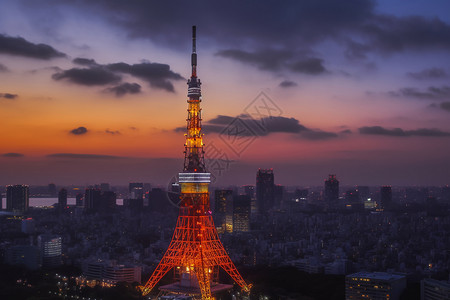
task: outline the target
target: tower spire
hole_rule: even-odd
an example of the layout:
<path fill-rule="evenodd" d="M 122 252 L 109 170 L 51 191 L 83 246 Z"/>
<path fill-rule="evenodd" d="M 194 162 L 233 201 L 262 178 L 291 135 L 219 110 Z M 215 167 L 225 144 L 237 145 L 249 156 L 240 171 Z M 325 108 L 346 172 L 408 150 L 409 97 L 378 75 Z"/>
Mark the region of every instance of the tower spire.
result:
<path fill-rule="evenodd" d="M 196 77 L 197 58 L 196 49 L 196 26 L 193 26 L 192 29 L 192 50 L 191 59 L 192 73 L 191 77 Z"/>
<path fill-rule="evenodd" d="M 200 106 L 201 98 L 201 82 L 197 75 L 197 64 L 196 41 L 196 26 L 192 26 L 192 53 L 191 57 L 192 73 L 191 78 L 187 81 L 188 87 L 188 109 L 187 128 L 185 150 L 184 172 L 206 172 L 204 161 L 204 154 L 201 129 L 201 110 Z"/>

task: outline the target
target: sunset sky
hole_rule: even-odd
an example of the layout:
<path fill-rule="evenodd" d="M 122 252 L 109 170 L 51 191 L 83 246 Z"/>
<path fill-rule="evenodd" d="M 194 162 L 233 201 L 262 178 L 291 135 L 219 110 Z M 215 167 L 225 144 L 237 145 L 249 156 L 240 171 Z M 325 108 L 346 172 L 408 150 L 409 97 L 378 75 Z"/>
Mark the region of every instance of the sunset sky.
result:
<path fill-rule="evenodd" d="M 254 184 L 257 168 L 274 168 L 276 183 L 286 185 L 321 185 L 328 174 L 336 174 L 343 185 L 442 185 L 450 183 L 450 3 L 446 0 L 393 0 L 371 1 L 365 0 L 225 1 L 138 1 L 0 0 L 0 184 L 93 184 L 103 182 L 126 184 L 130 181 L 141 181 L 165 186 L 182 167 L 187 90 L 186 81 L 190 74 L 191 26 L 197 25 L 198 75 L 202 82 L 203 117 L 208 163 L 218 185 L 237 184 Z M 247 131 L 233 140 L 229 132 L 238 121 Z"/>

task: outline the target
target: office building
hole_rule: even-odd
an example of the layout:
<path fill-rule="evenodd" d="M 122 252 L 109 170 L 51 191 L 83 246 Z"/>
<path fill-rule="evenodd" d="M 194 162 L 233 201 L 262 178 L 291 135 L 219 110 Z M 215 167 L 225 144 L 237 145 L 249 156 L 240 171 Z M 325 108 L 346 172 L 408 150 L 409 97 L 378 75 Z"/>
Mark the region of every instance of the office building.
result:
<path fill-rule="evenodd" d="M 88 262 L 84 264 L 84 273 L 87 279 L 93 280 L 97 280 L 106 282 L 111 283 L 115 283 L 123 281 L 132 283 L 133 282 L 141 282 L 141 266 L 129 266 L 118 264 L 114 261 L 105 261 L 99 260 L 97 261 Z"/>
<path fill-rule="evenodd" d="M 92 211 L 90 212 L 96 211 L 100 208 L 101 204 L 101 192 L 99 189 L 93 188 L 88 188 L 85 190 L 84 203 L 84 207 L 86 211 Z"/>
<path fill-rule="evenodd" d="M 35 233 L 35 220 L 31 218 L 26 218 L 21 221 L 21 231 L 26 234 L 31 234 Z"/>
<path fill-rule="evenodd" d="M 134 183 L 129 183 L 129 195 L 131 199 L 143 199 L 144 193 L 144 185 L 143 183 L 139 183 L 133 182 Z"/>
<path fill-rule="evenodd" d="M 266 214 L 269 210 L 273 208 L 275 199 L 275 191 L 274 178 L 274 174 L 272 169 L 258 169 L 256 177 L 256 198 L 257 212 L 260 214 Z"/>
<path fill-rule="evenodd" d="M 41 252 L 42 260 L 42 268 L 54 268 L 60 266 L 62 263 L 62 239 L 60 236 L 56 236 L 47 234 L 43 234 L 38 236 L 38 246 Z"/>
<path fill-rule="evenodd" d="M 104 212 L 109 212 L 115 209 L 116 205 L 116 202 L 117 198 L 116 193 L 115 193 L 111 191 L 102 191 L 101 194 L 101 198 L 100 207 L 98 207 L 98 210 Z"/>
<path fill-rule="evenodd" d="M 328 179 L 326 181 L 325 179 L 324 188 L 324 200 L 328 206 L 336 206 L 338 202 L 339 196 L 339 182 L 334 174 L 330 174 Z"/>
<path fill-rule="evenodd" d="M 421 300 L 441 300 L 445 299 L 446 300 L 450 299 L 450 283 L 445 281 L 440 281 L 429 278 L 428 278 L 421 280 Z"/>
<path fill-rule="evenodd" d="M 384 210 L 389 209 L 392 203 L 392 187 L 390 186 L 382 186 L 380 190 L 380 203 L 379 208 L 380 210 Z"/>
<path fill-rule="evenodd" d="M 346 291 L 345 300 L 356 299 L 398 300 L 401 294 L 406 287 L 406 276 L 381 272 L 358 272 L 358 273 L 347 275 L 345 279 L 346 285 L 345 289 Z"/>
<path fill-rule="evenodd" d="M 250 231 L 250 225 L 251 203 L 251 198 L 247 195 L 239 195 L 233 198 L 233 231 L 238 232 L 246 232 Z"/>
<path fill-rule="evenodd" d="M 60 209 L 63 209 L 67 207 L 67 190 L 63 188 L 59 191 L 58 196 L 58 205 Z"/>
<path fill-rule="evenodd" d="M 9 211 L 20 212 L 24 212 L 28 210 L 29 206 L 29 187 L 26 185 L 9 185 L 6 189 L 6 198 L 7 200 L 6 205 L 6 209 Z"/>
<path fill-rule="evenodd" d="M 100 189 L 104 192 L 110 191 L 110 184 L 108 183 L 101 183 L 100 185 Z"/>
<path fill-rule="evenodd" d="M 84 195 L 80 193 L 79 192 L 76 196 L 76 206 L 79 207 L 84 207 Z"/>
<path fill-rule="evenodd" d="M 215 206 L 214 219 L 214 223 L 219 233 L 229 232 L 233 232 L 233 190 L 215 190 Z"/>

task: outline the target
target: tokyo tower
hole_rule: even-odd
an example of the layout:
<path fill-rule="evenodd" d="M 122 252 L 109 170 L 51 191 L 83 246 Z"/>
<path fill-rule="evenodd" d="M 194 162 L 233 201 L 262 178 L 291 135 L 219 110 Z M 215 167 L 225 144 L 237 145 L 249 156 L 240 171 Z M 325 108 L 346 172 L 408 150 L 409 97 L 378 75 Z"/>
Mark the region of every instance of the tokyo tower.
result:
<path fill-rule="evenodd" d="M 203 143 L 201 129 L 201 83 L 197 75 L 196 32 L 197 27 L 193 26 L 193 39 L 191 60 L 192 66 L 192 74 L 188 82 L 188 110 L 184 166 L 178 180 L 181 188 L 179 215 L 174 233 L 168 248 L 160 262 L 147 282 L 142 288 L 143 295 L 147 295 L 170 269 L 174 271 L 176 282 L 171 284 L 160 287 L 161 291 L 201 296 L 201 299 L 214 299 L 212 295 L 218 292 L 229 289 L 233 286 L 218 283 L 219 268 L 223 269 L 247 294 L 252 286 L 245 282 L 228 255 L 219 239 L 211 214 L 208 188 L 210 181 L 210 175 L 205 168 Z"/>

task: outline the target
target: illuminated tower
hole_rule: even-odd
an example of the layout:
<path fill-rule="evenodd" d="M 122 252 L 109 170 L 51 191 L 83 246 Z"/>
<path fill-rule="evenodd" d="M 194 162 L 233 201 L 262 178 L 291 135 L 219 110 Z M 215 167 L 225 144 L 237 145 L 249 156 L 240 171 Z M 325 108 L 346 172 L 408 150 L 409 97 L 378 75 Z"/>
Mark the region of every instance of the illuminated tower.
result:
<path fill-rule="evenodd" d="M 173 269 L 178 281 L 173 284 L 160 287 L 161 290 L 166 291 L 201 295 L 201 299 L 212 299 L 212 294 L 225 286 L 217 283 L 219 267 L 223 268 L 231 277 L 245 292 L 249 292 L 251 286 L 244 281 L 231 260 L 220 241 L 211 215 L 209 193 L 210 174 L 206 170 L 204 160 L 204 154 L 201 129 L 201 110 L 200 106 L 201 98 L 201 82 L 197 77 L 196 30 L 194 25 L 193 30 L 193 52 L 191 57 L 192 67 L 192 74 L 188 82 L 188 110 L 184 165 L 183 172 L 179 173 L 179 183 L 181 189 L 179 215 L 174 233 L 170 244 L 162 259 L 148 281 L 142 288 L 143 295 L 147 295 L 167 272 Z"/>

